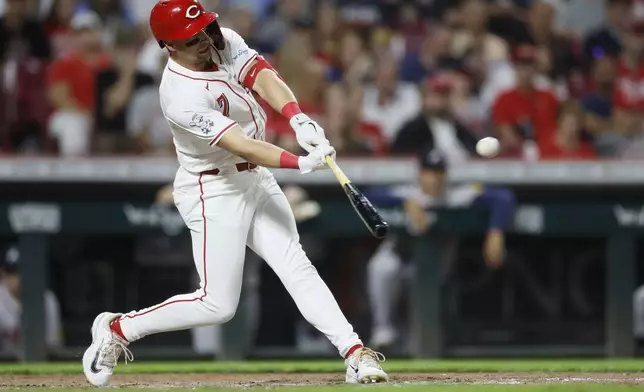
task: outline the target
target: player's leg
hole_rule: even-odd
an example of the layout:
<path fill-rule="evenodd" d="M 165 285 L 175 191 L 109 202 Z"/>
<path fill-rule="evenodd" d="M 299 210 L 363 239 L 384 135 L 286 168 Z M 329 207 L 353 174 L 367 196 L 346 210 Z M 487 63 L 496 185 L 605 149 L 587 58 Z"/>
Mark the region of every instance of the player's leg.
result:
<path fill-rule="evenodd" d="M 393 321 L 392 314 L 396 301 L 400 298 L 402 262 L 400 256 L 396 251 L 396 241 L 394 237 L 383 241 L 369 261 L 367 267 L 367 289 L 369 297 L 369 303 L 373 321 L 372 336 L 370 344 L 376 349 L 383 349 L 392 345 L 396 339 L 397 333 Z"/>
<path fill-rule="evenodd" d="M 200 326 L 224 323 L 233 317 L 239 301 L 247 235 L 254 207 L 240 192 L 214 197 L 207 196 L 216 192 L 208 192 L 209 184 L 195 186 L 195 191 L 175 195 L 178 209 L 191 231 L 194 261 L 201 280 L 200 288 L 193 293 L 178 295 L 154 306 L 125 314 L 104 313 L 98 316 L 92 327 L 93 342 L 84 355 L 83 361 L 86 375 L 89 381 L 95 385 L 107 384 L 121 352 L 129 353 L 124 346 L 149 334 L 187 329 Z"/>
<path fill-rule="evenodd" d="M 348 368 L 347 381 L 353 382 L 370 381 L 387 381 L 387 375 L 378 364 L 379 359 L 377 353 L 362 347 L 361 341 L 344 315 L 328 287 L 321 278 L 301 247 L 294 217 L 286 198 L 270 173 L 264 171 L 262 180 L 257 192 L 258 202 L 248 238 L 248 246 L 265 260 L 278 276 L 293 299 L 304 318 L 327 337 L 337 348 L 340 354 L 347 359 Z"/>

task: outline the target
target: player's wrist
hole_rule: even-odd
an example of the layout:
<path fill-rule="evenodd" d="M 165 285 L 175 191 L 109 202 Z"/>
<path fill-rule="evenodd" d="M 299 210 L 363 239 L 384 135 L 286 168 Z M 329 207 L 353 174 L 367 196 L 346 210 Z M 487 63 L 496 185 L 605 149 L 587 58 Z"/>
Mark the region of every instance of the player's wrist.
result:
<path fill-rule="evenodd" d="M 299 114 L 303 113 L 297 102 L 293 101 L 291 101 L 283 106 L 281 110 L 281 114 L 290 121 L 291 119 Z"/>
<path fill-rule="evenodd" d="M 300 159 L 301 157 L 295 155 L 287 151 L 283 151 L 280 156 L 280 168 L 293 169 L 300 169 Z"/>

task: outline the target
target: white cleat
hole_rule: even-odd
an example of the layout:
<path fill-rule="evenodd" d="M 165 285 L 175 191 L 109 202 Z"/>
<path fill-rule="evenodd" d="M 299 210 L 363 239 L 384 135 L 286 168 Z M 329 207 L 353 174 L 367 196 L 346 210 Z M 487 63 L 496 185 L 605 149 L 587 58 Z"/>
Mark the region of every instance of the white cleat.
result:
<path fill-rule="evenodd" d="M 98 315 L 95 319 L 91 328 L 92 338 L 92 343 L 83 356 L 83 365 L 84 373 L 88 381 L 93 385 L 98 387 L 102 387 L 108 384 L 122 352 L 124 354 L 126 363 L 133 360 L 133 355 L 127 348 L 128 343 L 111 331 L 110 324 L 114 319 L 121 316 L 121 314 L 111 313 L 106 312 Z"/>
<path fill-rule="evenodd" d="M 355 351 L 350 357 L 345 360 L 345 365 L 347 369 L 346 374 L 346 382 L 355 384 L 358 383 L 373 383 L 388 382 L 388 376 L 378 363 L 380 362 L 384 362 L 385 358 L 382 354 L 365 347 L 362 348 Z"/>

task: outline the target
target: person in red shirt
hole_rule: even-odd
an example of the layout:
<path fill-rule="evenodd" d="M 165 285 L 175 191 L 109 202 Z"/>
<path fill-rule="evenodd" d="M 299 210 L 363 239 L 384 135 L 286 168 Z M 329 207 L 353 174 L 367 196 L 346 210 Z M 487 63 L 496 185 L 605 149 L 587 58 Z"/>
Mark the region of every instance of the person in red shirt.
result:
<path fill-rule="evenodd" d="M 581 127 L 577 117 L 572 114 L 568 114 L 562 118 L 562 123 L 558 124 L 560 104 L 552 91 L 535 87 L 534 80 L 537 55 L 536 48 L 532 46 L 522 45 L 516 48 L 513 53 L 516 76 L 516 87 L 501 93 L 494 102 L 493 109 L 493 121 L 501 140 L 505 156 L 522 156 L 527 159 L 589 158 L 594 157 L 594 152 L 591 146 L 581 138 Z"/>
<path fill-rule="evenodd" d="M 557 126 L 557 116 L 559 108 L 559 102 L 552 91 L 535 87 L 534 81 L 536 73 L 535 69 L 537 54 L 535 47 L 526 45 L 516 47 L 513 54 L 516 76 L 516 86 L 500 94 L 496 99 L 493 105 L 493 122 L 500 137 L 505 156 L 519 156 L 523 155 L 527 158 L 538 156 L 538 151 L 532 151 L 531 147 L 535 143 L 540 147 L 552 143 Z"/>
<path fill-rule="evenodd" d="M 615 85 L 613 97 L 614 117 L 613 130 L 627 136 L 631 136 L 642 131 L 643 124 L 644 96 L 644 20 L 639 20 L 631 24 L 630 28 L 623 38 L 623 52 L 619 60 L 617 68 L 617 81 Z"/>
<path fill-rule="evenodd" d="M 110 63 L 109 57 L 102 47 L 100 32 L 101 24 L 99 16 L 90 11 L 75 15 L 71 22 L 75 42 L 75 51 L 67 56 L 57 60 L 51 65 L 48 74 L 48 98 L 54 110 L 49 122 L 49 131 L 52 136 L 58 139 L 59 151 L 62 155 L 81 155 L 89 152 L 96 96 L 96 76 L 98 72 L 108 67 Z"/>

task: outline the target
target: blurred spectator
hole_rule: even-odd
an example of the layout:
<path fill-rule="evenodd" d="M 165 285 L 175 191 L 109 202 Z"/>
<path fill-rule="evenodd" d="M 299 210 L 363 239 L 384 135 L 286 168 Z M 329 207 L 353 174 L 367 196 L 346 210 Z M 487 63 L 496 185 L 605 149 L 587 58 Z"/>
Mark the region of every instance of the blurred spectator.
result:
<path fill-rule="evenodd" d="M 514 55 L 516 78 L 516 87 L 508 90 L 498 96 L 494 103 L 492 116 L 505 154 L 512 156 L 522 155 L 529 159 L 537 159 L 539 151 L 536 145 L 544 146 L 553 142 L 555 132 L 559 102 L 552 92 L 535 86 L 535 79 L 537 56 L 536 47 L 524 45 L 516 48 Z"/>
<path fill-rule="evenodd" d="M 389 58 L 380 58 L 376 71 L 375 82 L 366 86 L 364 90 L 361 121 L 365 123 L 374 125 L 387 141 L 392 142 L 400 129 L 406 122 L 417 115 L 421 107 L 421 99 L 418 89 L 414 84 L 400 81 L 398 67 L 395 61 Z"/>
<path fill-rule="evenodd" d="M 624 137 L 628 143 L 622 155 L 630 157 L 641 157 L 644 152 L 644 116 L 641 112 L 644 108 L 644 20 L 635 20 L 623 38 L 623 51 L 618 66 L 618 77 L 613 95 L 614 115 L 614 129 Z"/>
<path fill-rule="evenodd" d="M 38 152 L 45 147 L 44 126 L 48 110 L 42 89 L 44 71 L 50 56 L 49 40 L 41 24 L 29 16 L 29 4 L 21 0 L 8 0 L 5 5 L 5 12 L 0 21 L 0 68 L 2 72 L 0 98 L 0 111 L 3 120 L 0 135 L 0 149 L 23 153 L 31 153 Z"/>
<path fill-rule="evenodd" d="M 73 49 L 74 45 L 74 41 L 70 25 L 71 20 L 75 11 L 76 0 L 55 0 L 52 5 L 49 13 L 44 21 L 46 32 L 50 40 L 54 57 L 59 58 L 68 55 Z"/>
<path fill-rule="evenodd" d="M 59 152 L 63 155 L 78 155 L 87 154 L 90 149 L 91 136 L 93 129 L 93 116 L 96 105 L 96 76 L 99 71 L 109 66 L 109 58 L 102 45 L 100 36 L 101 22 L 97 15 L 92 12 L 85 12 L 75 15 L 71 22 L 71 27 L 74 32 L 75 46 L 75 51 L 66 57 L 55 61 L 49 70 L 48 83 L 48 96 L 54 111 L 50 119 L 49 126 L 49 133 L 58 140 Z"/>
<path fill-rule="evenodd" d="M 367 126 L 367 132 L 371 131 L 372 140 L 375 133 L 376 138 L 375 145 L 370 145 L 369 141 L 360 132 L 360 115 L 362 90 L 352 89 L 342 85 L 338 84 L 332 86 L 326 91 L 325 104 L 327 118 L 324 124 L 326 136 L 338 152 L 342 154 L 361 155 L 369 155 L 373 153 L 375 148 L 383 145 L 387 148 L 386 143 L 377 129 L 375 130 Z"/>
<path fill-rule="evenodd" d="M 339 19 L 339 13 L 336 7 L 331 2 L 322 2 L 318 7 L 316 11 L 316 20 L 314 38 L 314 43 L 316 46 L 316 58 L 322 61 L 329 66 L 332 66 L 339 53 L 339 44 L 344 31 Z"/>
<path fill-rule="evenodd" d="M 431 30 L 423 42 L 418 53 L 408 53 L 402 61 L 401 70 L 401 74 L 402 80 L 412 82 L 418 83 L 428 76 L 432 74 L 441 67 L 450 66 L 458 62 L 451 55 L 453 44 L 453 32 L 451 28 L 440 25 L 436 25 Z"/>
<path fill-rule="evenodd" d="M 540 155 L 541 159 L 592 159 L 597 156 L 584 127 L 584 121 L 583 112 L 574 100 L 563 106 L 555 134 L 553 143 L 546 143 L 540 146 Z"/>
<path fill-rule="evenodd" d="M 585 36 L 593 30 L 598 28 L 604 24 L 606 20 L 605 3 L 612 0 L 591 1 L 585 0 L 550 0 L 556 1 L 557 7 L 556 28 L 571 38 L 576 37 L 575 39 Z"/>
<path fill-rule="evenodd" d="M 467 59 L 466 62 L 470 64 L 470 68 L 475 68 L 479 66 L 483 75 L 491 73 L 497 65 L 498 62 L 502 62 L 508 60 L 508 48 L 506 43 L 499 37 L 487 31 L 488 5 L 484 0 L 462 0 L 460 8 L 460 24 L 461 28 L 456 32 L 452 45 L 452 53 L 454 57 Z"/>
<path fill-rule="evenodd" d="M 98 15 L 101 21 L 101 38 L 104 45 L 109 46 L 114 44 L 119 31 L 124 28 L 134 28 L 137 22 L 134 15 L 127 7 L 125 0 L 78 0 L 78 12 L 93 12 Z"/>
<path fill-rule="evenodd" d="M 428 23 L 422 17 L 422 6 L 417 2 L 398 2 L 398 12 L 392 12 L 393 16 L 397 14 L 397 19 L 392 27 L 394 28 L 398 35 L 400 35 L 404 42 L 404 53 L 417 53 L 419 50 L 429 30 Z"/>
<path fill-rule="evenodd" d="M 445 72 L 452 80 L 452 92 L 450 96 L 450 105 L 451 113 L 455 120 L 463 126 L 468 129 L 479 138 L 481 138 L 490 134 L 487 126 L 489 121 L 489 109 L 480 97 L 480 84 L 482 81 L 479 75 L 474 75 L 466 69 L 458 69 L 453 71 Z"/>
<path fill-rule="evenodd" d="M 258 36 L 262 45 L 267 51 L 272 52 L 282 45 L 288 34 L 290 29 L 295 23 L 299 19 L 305 16 L 307 12 L 304 2 L 306 0 L 277 0 L 274 4 L 272 14 L 267 18 L 259 29 Z"/>
<path fill-rule="evenodd" d="M 450 96 L 453 92 L 455 80 L 446 74 L 433 76 L 424 84 L 423 93 L 423 108 L 419 115 L 404 125 L 392 143 L 391 154 L 418 154 L 419 149 L 426 147 L 439 152 L 451 162 L 456 162 L 465 160 L 475 153 L 475 147 L 477 140 L 468 129 L 455 120 L 451 112 L 450 101 Z"/>
<path fill-rule="evenodd" d="M 590 83 L 590 91 L 579 101 L 584 114 L 584 126 L 586 131 L 592 136 L 594 145 L 599 156 L 617 156 L 624 147 L 625 139 L 622 135 L 613 128 L 613 94 L 617 73 L 617 59 L 611 56 L 605 55 L 600 55 L 593 60 L 591 68 Z"/>
<path fill-rule="evenodd" d="M 624 35 L 623 46 L 623 53 L 618 64 L 618 77 L 614 93 L 614 98 L 616 130 L 628 136 L 633 135 L 642 131 L 642 116 L 641 112 L 644 107 L 644 91 L 641 90 L 644 83 L 644 22 L 634 22 Z"/>
<path fill-rule="evenodd" d="M 20 332 L 21 318 L 20 273 L 19 266 L 21 261 L 19 250 L 15 246 L 9 248 L 0 260 L 0 352 L 9 353 L 21 356 L 21 345 Z M 47 290 L 44 297 L 45 317 L 45 341 L 49 349 L 55 349 L 61 347 L 63 342 L 63 335 L 59 301 L 53 292 Z"/>
<path fill-rule="evenodd" d="M 0 55 L 3 62 L 29 57 L 33 57 L 43 60 L 48 60 L 51 56 L 49 41 L 43 25 L 38 21 L 29 17 L 28 3 L 24 0 L 6 0 L 6 7 L 4 15 L 0 19 Z"/>
<path fill-rule="evenodd" d="M 575 48 L 570 40 L 566 37 L 557 33 L 554 25 L 556 8 L 549 2 L 545 0 L 534 0 L 530 9 L 527 34 L 523 43 L 533 44 L 537 46 L 537 62 L 539 71 L 549 79 L 557 91 L 558 97 L 562 101 L 568 99 L 570 87 L 568 83 L 573 81 L 573 74 L 577 69 L 579 65 L 575 56 Z"/>
<path fill-rule="evenodd" d="M 257 47 L 261 44 L 255 40 L 255 30 L 257 26 L 256 22 L 257 22 L 252 6 L 248 4 L 232 4 L 230 11 L 229 25 L 225 27 L 231 28 L 241 36 L 249 46 L 255 48 L 261 52 L 262 52 L 261 48 Z"/>
<path fill-rule="evenodd" d="M 341 37 L 338 57 L 335 62 L 335 66 L 330 69 L 328 76 L 331 82 L 341 82 L 351 87 L 362 86 L 368 79 L 373 71 L 373 62 L 371 55 L 366 47 L 366 41 L 360 33 L 356 30 L 349 30 Z"/>
<path fill-rule="evenodd" d="M 158 87 L 160 83 L 163 69 L 166 67 L 167 56 L 163 56 L 159 61 L 157 65 L 157 71 L 155 75 L 150 75 L 154 81 L 153 85 L 139 89 L 132 97 L 131 102 L 126 108 L 126 127 L 128 136 L 132 139 L 133 148 L 142 153 L 165 155 L 174 152 L 174 146 L 172 142 L 172 135 L 168 133 L 166 120 L 159 104 L 160 97 Z"/>
<path fill-rule="evenodd" d="M 605 25 L 594 31 L 587 36 L 583 45 L 583 52 L 586 65 L 590 64 L 595 57 L 605 55 L 614 56 L 618 55 L 622 50 L 621 37 L 628 30 L 631 17 L 632 0 L 604 0 L 606 19 Z"/>
<path fill-rule="evenodd" d="M 132 103 L 133 98 L 141 88 L 153 85 L 154 81 L 150 75 L 137 71 L 137 54 L 133 35 L 123 29 L 117 36 L 114 48 L 112 50 L 112 63 L 110 67 L 97 72 L 96 90 L 95 125 L 94 151 L 101 153 L 114 153 L 132 151 L 132 143 L 126 131 L 126 116 L 127 106 Z"/>
<path fill-rule="evenodd" d="M 594 152 L 589 144 L 583 137 L 583 119 L 580 111 L 575 106 L 569 111 L 565 111 L 558 125 L 558 117 L 560 103 L 552 92 L 535 86 L 535 72 L 537 60 L 537 54 L 536 47 L 523 45 L 517 48 L 514 56 L 517 81 L 517 86 L 501 94 L 494 103 L 493 114 L 493 120 L 499 134 L 505 154 L 509 156 L 522 156 L 526 159 L 533 160 L 540 158 L 594 158 Z"/>

